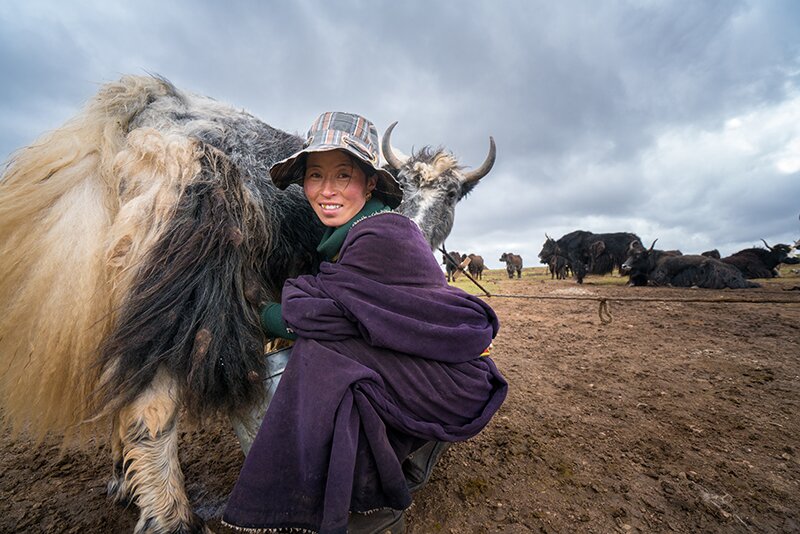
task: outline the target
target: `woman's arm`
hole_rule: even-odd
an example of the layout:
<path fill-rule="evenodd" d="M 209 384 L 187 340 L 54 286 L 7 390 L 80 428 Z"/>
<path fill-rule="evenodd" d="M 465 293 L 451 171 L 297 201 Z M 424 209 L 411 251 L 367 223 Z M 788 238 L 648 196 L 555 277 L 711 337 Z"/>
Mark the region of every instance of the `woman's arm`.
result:
<path fill-rule="evenodd" d="M 260 319 L 263 330 L 270 337 L 278 337 L 291 340 L 297 340 L 297 335 L 287 326 L 282 314 L 282 308 L 280 303 L 274 302 L 268 302 L 261 310 L 260 315 Z"/>

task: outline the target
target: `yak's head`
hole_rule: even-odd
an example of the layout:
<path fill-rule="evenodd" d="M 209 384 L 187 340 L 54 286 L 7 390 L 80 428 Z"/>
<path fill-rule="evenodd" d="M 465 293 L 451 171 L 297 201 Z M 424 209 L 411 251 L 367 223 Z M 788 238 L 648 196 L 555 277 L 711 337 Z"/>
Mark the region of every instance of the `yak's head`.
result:
<path fill-rule="evenodd" d="M 800 263 L 800 259 L 793 257 L 788 256 L 792 251 L 793 246 L 785 244 L 777 244 L 773 246 L 769 246 L 763 238 L 762 241 L 768 249 L 771 255 L 777 263 L 795 264 Z"/>
<path fill-rule="evenodd" d="M 631 242 L 628 249 L 627 258 L 620 268 L 628 272 L 642 272 L 646 273 L 651 270 L 652 264 L 651 258 L 654 246 L 658 239 L 654 240 L 649 249 L 645 249 L 641 242 L 638 240 Z"/>
<path fill-rule="evenodd" d="M 638 239 L 630 243 L 627 254 L 627 258 L 620 268 L 620 272 L 629 275 L 631 285 L 638 286 L 646 285 L 648 280 L 648 275 L 655 267 L 655 254 L 653 254 L 653 248 L 657 239 L 655 239 L 649 249 L 645 249 L 641 242 Z"/>
<path fill-rule="evenodd" d="M 494 141 L 491 136 L 489 154 L 481 166 L 472 171 L 464 171 L 453 154 L 443 149 L 432 149 L 426 146 L 406 159 L 399 158 L 392 149 L 390 138 L 396 122 L 387 128 L 382 141 L 382 151 L 387 164 L 386 169 L 395 176 L 403 192 L 403 199 L 396 211 L 414 220 L 422 230 L 433 249 L 439 248 L 453 228 L 455 205 L 476 186 L 480 179 L 489 173 L 496 159 L 496 149 Z"/>
<path fill-rule="evenodd" d="M 548 264 L 551 258 L 558 253 L 558 247 L 556 241 L 545 233 L 546 240 L 538 256 L 541 262 L 539 263 Z"/>

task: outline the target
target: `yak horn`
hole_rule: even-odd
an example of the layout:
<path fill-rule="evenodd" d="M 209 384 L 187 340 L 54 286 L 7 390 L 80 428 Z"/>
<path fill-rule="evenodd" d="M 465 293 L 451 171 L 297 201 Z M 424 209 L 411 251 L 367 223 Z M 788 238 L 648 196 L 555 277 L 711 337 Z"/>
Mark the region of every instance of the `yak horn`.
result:
<path fill-rule="evenodd" d="M 382 139 L 382 144 L 381 146 L 384 158 L 389 166 L 397 171 L 402 167 L 403 163 L 392 151 L 390 139 L 393 128 L 397 125 L 398 121 L 394 121 L 386 130 Z"/>
<path fill-rule="evenodd" d="M 659 238 L 656 238 L 651 245 L 648 251 L 651 252 L 653 250 L 654 246 L 658 239 Z"/>
<path fill-rule="evenodd" d="M 763 243 L 764 243 L 768 250 L 772 251 L 772 247 L 769 246 L 766 241 L 763 238 L 761 239 Z"/>
<path fill-rule="evenodd" d="M 490 149 L 486 159 L 480 167 L 464 174 L 466 183 L 476 182 L 489 173 L 495 163 L 496 157 L 496 147 L 495 142 L 492 136 L 490 136 Z"/>

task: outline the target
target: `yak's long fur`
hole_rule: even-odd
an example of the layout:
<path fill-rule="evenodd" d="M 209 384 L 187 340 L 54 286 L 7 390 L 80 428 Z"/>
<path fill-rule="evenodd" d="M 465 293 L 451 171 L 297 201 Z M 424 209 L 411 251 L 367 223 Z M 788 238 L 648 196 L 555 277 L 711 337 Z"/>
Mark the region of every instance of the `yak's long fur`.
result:
<path fill-rule="evenodd" d="M 117 220 L 123 200 L 118 196 L 119 176 L 114 170 L 116 158 L 127 141 L 125 124 L 160 86 L 143 87 L 139 79 L 105 88 L 80 116 L 12 156 L 0 184 L 0 330 L 0 394 L 6 418 L 14 423 L 30 422 L 35 435 L 53 429 L 65 431 L 86 416 L 86 402 L 97 381 L 97 369 L 92 366 L 99 344 L 113 325 L 115 284 L 124 285 L 125 267 L 136 262 L 134 249 L 122 254 L 126 242 L 147 244 L 145 239 L 130 234 L 141 231 L 132 220 Z M 151 217 L 158 218 L 159 199 L 150 198 Z M 173 149 L 183 152 L 190 149 L 182 145 Z M 130 210 L 131 219 L 136 219 L 135 209 Z"/>
<path fill-rule="evenodd" d="M 697 255 L 674 256 L 670 255 L 662 258 L 657 264 L 654 270 L 650 275 L 650 281 L 653 285 L 662 286 L 670 285 L 676 287 L 694 287 L 713 289 L 737 289 L 761 287 L 757 284 L 746 280 L 737 269 L 714 258 Z"/>
<path fill-rule="evenodd" d="M 741 250 L 731 255 L 721 259 L 721 261 L 738 269 L 747 278 L 772 278 L 779 275 L 777 268 L 783 262 L 790 264 L 798 264 L 798 259 L 789 257 L 792 247 L 786 244 L 776 244 L 767 250 L 762 248 L 756 247 Z"/>
<path fill-rule="evenodd" d="M 67 124 L 13 155 L 0 181 L 0 399 L 6 420 L 16 428 L 26 423 L 34 436 L 50 431 L 71 435 L 81 422 L 129 402 L 145 387 L 160 363 L 166 362 L 182 386 L 190 414 L 197 415 L 252 399 L 255 389 L 247 379 L 258 375 L 261 338 L 254 309 L 257 302 L 276 297 L 285 277 L 310 269 L 321 230 L 300 190 L 277 192 L 268 177 L 269 165 L 300 147 L 302 139 L 274 129 L 251 116 L 208 99 L 183 93 L 161 78 L 129 76 L 103 87 L 82 113 Z"/>
<path fill-rule="evenodd" d="M 631 284 L 639 286 L 649 284 L 655 286 L 694 287 L 713 289 L 737 289 L 759 287 L 759 285 L 745 279 L 737 269 L 714 258 L 698 255 L 679 255 L 672 251 L 665 251 L 651 248 L 645 250 L 638 241 L 631 244 L 629 257 L 624 264 L 629 270 Z"/>
<path fill-rule="evenodd" d="M 259 266 L 267 255 L 270 241 L 259 196 L 248 195 L 243 180 L 228 158 L 208 146 L 201 158 L 200 172 L 186 188 L 165 231 L 149 251 L 118 314 L 117 325 L 102 347 L 101 368 L 115 370 L 104 386 L 102 405 L 114 409 L 130 402 L 151 383 L 160 365 L 184 382 L 187 405 L 192 415 L 201 415 L 220 408 L 231 414 L 234 407 L 247 407 L 254 399 L 253 377 L 261 376 L 265 340 L 258 325 L 257 307 L 259 295 L 246 290 L 265 286 Z"/>

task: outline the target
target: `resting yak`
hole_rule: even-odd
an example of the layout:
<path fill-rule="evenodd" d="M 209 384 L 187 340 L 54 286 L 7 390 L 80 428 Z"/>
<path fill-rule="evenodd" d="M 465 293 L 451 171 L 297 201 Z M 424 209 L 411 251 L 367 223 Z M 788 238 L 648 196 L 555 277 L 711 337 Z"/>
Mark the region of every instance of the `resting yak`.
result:
<path fill-rule="evenodd" d="M 109 494 L 116 501 L 137 503 L 140 513 L 135 533 L 207 532 L 207 527 L 188 502 L 177 450 L 179 412 L 198 422 L 215 413 L 245 418 L 263 396 L 265 339 L 259 325 L 257 306 L 266 299 L 278 300 L 285 278 L 314 270 L 318 260 L 315 250 L 323 229 L 297 185 L 280 192 L 269 179 L 269 166 L 300 148 L 303 140 L 215 100 L 181 91 L 162 78 L 128 76 L 104 86 L 78 116 L 12 156 L 0 181 L 0 402 L 5 422 L 39 436 L 56 432 L 71 443 L 110 426 L 112 467 Z M 465 173 L 451 153 L 426 148 L 402 161 L 390 148 L 391 126 L 383 137 L 383 154 L 405 193 L 399 211 L 415 220 L 435 248 L 451 231 L 455 204 L 489 172 L 495 160 L 494 141 L 490 138 L 490 154 L 478 169 Z"/>
<path fill-rule="evenodd" d="M 772 278 L 779 275 L 777 268 L 781 263 L 792 264 L 796 264 L 800 263 L 800 259 L 789 256 L 793 247 L 786 244 L 777 244 L 771 247 L 762 239 L 768 250 L 757 247 L 745 249 L 735 253 L 720 260 L 739 269 L 746 278 Z"/>
<path fill-rule="evenodd" d="M 716 259 L 700 255 L 682 255 L 672 251 L 654 250 L 655 240 L 648 250 L 644 248 L 639 240 L 630 244 L 628 257 L 622 267 L 629 272 L 631 285 L 640 286 L 646 285 L 684 287 L 695 287 L 714 289 L 732 288 L 733 289 L 759 287 L 759 285 L 745 279 L 737 269 Z"/>

